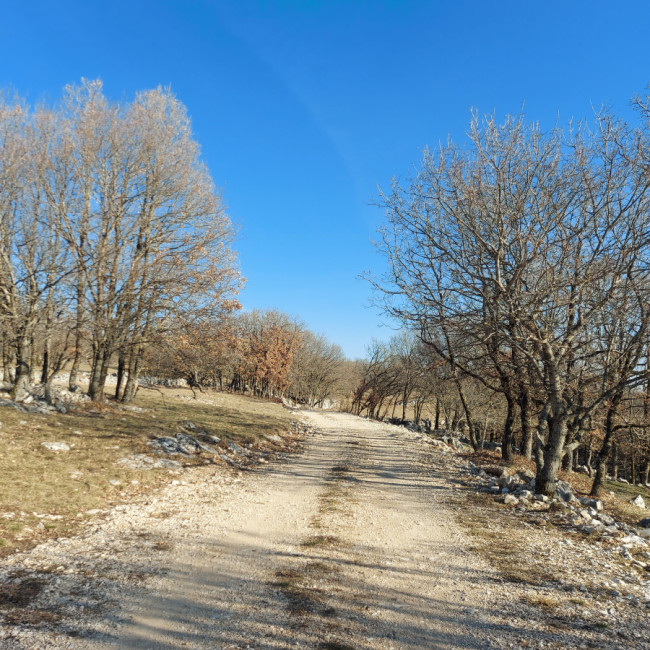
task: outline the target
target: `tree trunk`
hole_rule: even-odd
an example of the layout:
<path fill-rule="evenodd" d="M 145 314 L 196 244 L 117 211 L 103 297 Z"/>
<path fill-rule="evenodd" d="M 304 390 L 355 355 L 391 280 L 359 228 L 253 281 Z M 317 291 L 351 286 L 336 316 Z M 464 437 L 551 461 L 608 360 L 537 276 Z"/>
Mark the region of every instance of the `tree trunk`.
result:
<path fill-rule="evenodd" d="M 474 423 L 470 407 L 465 397 L 464 391 L 460 381 L 456 380 L 457 388 L 462 405 L 465 412 L 470 442 L 471 445 L 474 451 L 478 451 L 479 447 Z"/>
<path fill-rule="evenodd" d="M 137 391 L 142 355 L 142 350 L 139 348 L 132 351 L 129 361 L 128 372 L 128 376 L 122 399 L 122 403 L 131 403 L 135 398 Z"/>
<path fill-rule="evenodd" d="M 504 430 L 502 440 L 502 447 L 501 454 L 504 461 L 509 462 L 514 459 L 514 424 L 516 407 L 515 401 L 507 392 L 505 395 L 507 402 L 507 412 L 504 426 Z"/>
<path fill-rule="evenodd" d="M 11 397 L 16 401 L 22 401 L 30 394 L 31 370 L 29 363 L 29 357 L 26 340 L 22 337 L 18 337 L 15 349 L 16 367 L 14 384 L 11 390 Z"/>
<path fill-rule="evenodd" d="M 116 383 L 115 394 L 115 400 L 118 401 L 120 400 L 120 394 L 124 378 L 126 362 L 126 354 L 123 347 L 121 348 L 118 355 L 118 363 Z"/>
<path fill-rule="evenodd" d="M 14 383 L 15 375 L 13 371 L 14 359 L 13 349 L 11 349 L 11 345 L 7 336 L 5 336 L 3 340 L 2 356 L 3 368 L 3 382 L 12 384 Z"/>
<path fill-rule="evenodd" d="M 111 352 L 105 349 L 99 351 L 95 356 L 88 394 L 92 401 L 100 402 L 104 400 L 104 389 L 108 372 L 109 363 Z"/>
<path fill-rule="evenodd" d="M 543 466 L 538 469 L 535 488 L 538 493 L 550 496 L 555 496 L 557 474 L 561 466 L 566 438 L 568 429 L 566 416 L 562 413 L 548 417 L 548 439 L 543 451 Z"/>
<path fill-rule="evenodd" d="M 440 402 L 439 398 L 436 398 L 435 417 L 435 430 L 439 430 L 440 426 Z"/>
<path fill-rule="evenodd" d="M 457 408 L 454 409 L 454 414 L 451 421 L 451 431 L 456 431 L 458 426 L 459 420 L 459 413 Z"/>
<path fill-rule="evenodd" d="M 596 497 L 601 496 L 606 478 L 608 461 L 612 448 L 615 448 L 614 439 L 614 422 L 620 401 L 620 397 L 613 400 L 608 409 L 605 420 L 605 424 L 604 439 L 596 460 L 596 473 L 591 490 L 590 495 Z"/>
<path fill-rule="evenodd" d="M 520 416 L 521 426 L 521 432 L 522 436 L 521 441 L 521 452 L 528 460 L 532 459 L 533 443 L 534 438 L 532 425 L 531 424 L 530 401 L 528 393 L 526 390 L 521 390 L 519 397 Z"/>
<path fill-rule="evenodd" d="M 50 349 L 50 341 L 48 335 L 44 342 L 43 359 L 41 373 L 41 384 L 45 385 L 48 380 L 49 369 Z"/>
<path fill-rule="evenodd" d="M 611 473 L 614 480 L 618 479 L 619 472 L 618 445 L 612 442 L 612 471 Z"/>

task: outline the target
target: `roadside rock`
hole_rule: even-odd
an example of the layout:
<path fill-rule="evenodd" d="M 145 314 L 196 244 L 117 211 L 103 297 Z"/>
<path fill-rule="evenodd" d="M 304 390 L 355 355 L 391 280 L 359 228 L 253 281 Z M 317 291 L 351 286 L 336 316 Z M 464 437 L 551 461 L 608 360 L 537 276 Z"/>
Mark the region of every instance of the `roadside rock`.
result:
<path fill-rule="evenodd" d="M 599 512 L 603 510 L 603 503 L 599 499 L 595 499 L 586 497 L 580 497 L 578 500 L 582 505 L 588 508 L 592 508 Z"/>
<path fill-rule="evenodd" d="M 182 468 L 182 464 L 175 460 L 165 458 L 159 459 L 155 459 L 145 454 L 137 454 L 133 456 L 123 458 L 116 460 L 117 464 L 133 469 L 146 470 L 157 468 L 176 469 Z"/>
<path fill-rule="evenodd" d="M 162 452 L 171 455 L 175 454 L 194 455 L 202 451 L 205 451 L 211 454 L 218 454 L 217 450 L 199 441 L 196 437 L 186 433 L 179 433 L 174 436 L 161 436 L 151 440 L 148 444 L 156 451 Z"/>
<path fill-rule="evenodd" d="M 641 495 L 637 495 L 637 497 L 636 497 L 630 501 L 630 503 L 640 508 L 646 508 L 645 502 L 642 496 Z"/>
<path fill-rule="evenodd" d="M 518 471 L 517 474 L 521 480 L 525 482 L 530 484 L 535 478 L 535 473 L 532 471 L 527 469 L 523 469 Z"/>
<path fill-rule="evenodd" d="M 42 446 L 51 451 L 70 451 L 71 447 L 67 444 L 63 442 L 46 442 L 41 443 Z"/>
<path fill-rule="evenodd" d="M 481 467 L 482 471 L 486 473 L 487 475 L 499 478 L 501 478 L 509 476 L 509 473 L 505 467 L 496 465 L 490 465 Z"/>

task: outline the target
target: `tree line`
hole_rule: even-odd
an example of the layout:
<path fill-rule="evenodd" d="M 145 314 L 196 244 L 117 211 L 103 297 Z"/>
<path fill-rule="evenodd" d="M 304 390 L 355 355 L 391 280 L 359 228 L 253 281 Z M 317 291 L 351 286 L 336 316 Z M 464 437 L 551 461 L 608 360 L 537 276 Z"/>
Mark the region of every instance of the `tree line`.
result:
<path fill-rule="evenodd" d="M 347 361 L 340 348 L 278 311 L 236 313 L 242 280 L 232 248 L 233 229 L 194 139 L 185 107 L 165 88 L 142 92 L 131 102 L 109 102 L 97 80 L 67 87 L 56 106 L 30 107 L 18 97 L 0 97 L 0 322 L 2 378 L 18 402 L 28 396 L 32 382 L 42 382 L 47 396 L 56 375 L 69 368 L 68 389 L 79 390 L 82 363 L 90 369 L 87 390 L 92 400 L 103 400 L 109 368 L 117 367 L 116 400 L 133 400 L 141 373 L 186 381 L 191 388 L 208 386 L 270 398 L 288 397 L 309 406 L 321 406 L 333 397 L 352 412 L 382 419 L 426 419 L 431 427 L 463 428 L 475 450 L 499 433 L 503 458 L 510 461 L 516 451 L 537 462 L 537 489 L 552 494 L 559 469 L 581 461 L 595 468 L 593 494 L 600 493 L 610 463 L 627 466 L 633 480 L 650 473 L 650 97 L 636 97 L 634 124 L 604 110 L 589 123 L 544 131 L 520 114 L 499 125 L 493 117 L 471 119 L 468 142 L 425 151 L 418 171 L 379 196 L 387 218 L 378 247 L 388 263 L 385 275 L 372 279 L 377 303 L 405 329 L 386 343 L 372 343 L 366 360 Z"/>
<path fill-rule="evenodd" d="M 496 395 L 502 411 L 502 455 L 510 461 L 516 449 L 537 463 L 536 487 L 541 493 L 554 494 L 558 470 L 581 448 L 598 443 L 592 453 L 595 466 L 594 495 L 601 491 L 613 446 L 625 438 L 632 441 L 637 467 L 648 473 L 650 414 L 650 113 L 649 96 L 635 98 L 636 119 L 633 123 L 605 110 L 596 115 L 591 123 L 543 130 L 520 114 L 499 125 L 493 117 L 473 116 L 466 145 L 449 143 L 424 153 L 419 169 L 406 180 L 394 180 L 391 189 L 378 198 L 387 218 L 378 247 L 388 265 L 384 276 L 371 278 L 380 307 L 414 333 L 428 355 L 442 364 L 448 383 L 454 386 L 469 439 L 476 450 L 481 446 L 481 408 L 477 407 L 476 394 Z"/>
<path fill-rule="evenodd" d="M 184 379 L 192 389 L 213 388 L 273 399 L 288 398 L 312 407 L 320 407 L 335 399 L 339 405 L 349 391 L 345 386 L 350 364 L 339 346 L 330 342 L 322 335 L 314 334 L 297 319 L 276 310 L 229 313 L 218 320 L 179 322 L 175 335 L 151 348 L 145 358 L 145 373 L 160 379 Z"/>
<path fill-rule="evenodd" d="M 3 379 L 11 385 L 12 396 L 19 401 L 28 395 L 35 370 L 40 369 L 40 381 L 48 387 L 64 366 L 70 367 L 69 389 L 77 391 L 80 365 L 86 359 L 90 366 L 88 393 L 93 400 L 102 400 L 110 364 L 117 358 L 118 370 L 117 398 L 128 403 L 134 397 L 144 355 L 149 345 L 167 335 L 175 322 L 214 317 L 237 306 L 235 296 L 242 282 L 231 246 L 233 230 L 193 136 L 186 109 L 167 88 L 140 92 L 131 103 L 109 102 L 99 81 L 83 81 L 79 86 L 67 86 L 57 106 L 30 107 L 18 97 L 0 98 L 0 326 Z"/>

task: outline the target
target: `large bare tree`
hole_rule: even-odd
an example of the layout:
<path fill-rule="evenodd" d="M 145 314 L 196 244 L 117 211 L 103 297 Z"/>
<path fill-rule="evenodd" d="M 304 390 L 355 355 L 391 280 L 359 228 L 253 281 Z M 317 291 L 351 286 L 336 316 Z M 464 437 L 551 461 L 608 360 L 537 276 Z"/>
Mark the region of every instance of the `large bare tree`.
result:
<path fill-rule="evenodd" d="M 599 115 L 593 131 L 554 129 L 546 133 L 520 116 L 499 125 L 493 118 L 473 119 L 467 146 L 445 145 L 435 152 L 426 151 L 419 172 L 405 183 L 395 181 L 391 192 L 380 197 L 388 220 L 378 247 L 388 261 L 388 273 L 374 283 L 384 309 L 416 330 L 450 366 L 454 375 L 461 373 L 504 393 L 510 405 L 521 401 L 522 390 L 534 400 L 538 425 L 537 490 L 552 494 L 570 431 L 582 427 L 594 410 L 620 390 L 641 380 L 639 363 L 621 363 L 621 357 L 637 358 L 648 327 L 647 276 L 649 178 L 640 159 L 642 134 L 608 115 Z M 601 324 L 622 318 L 625 312 L 624 350 L 594 339 Z M 616 379 L 597 382 L 616 367 Z M 472 434 L 471 412 L 466 413 Z"/>
<path fill-rule="evenodd" d="M 98 81 L 83 81 L 80 85 L 67 87 L 60 106 L 31 111 L 19 102 L 0 101 L 0 314 L 3 336 L 3 360 L 15 359 L 14 394 L 18 399 L 26 393 L 40 344 L 41 377 L 46 384 L 68 356 L 72 358 L 70 386 L 74 390 L 85 346 L 90 352 L 91 371 L 88 391 L 91 399 L 102 400 L 109 367 L 117 354 L 124 387 L 118 382 L 117 396 L 125 402 L 134 398 L 142 356 L 147 345 L 171 329 L 175 319 L 210 318 L 229 308 L 242 282 L 231 246 L 234 232 L 194 139 L 185 107 L 165 88 L 139 93 L 131 104 L 108 102 Z M 74 324 L 58 354 L 55 364 L 50 350 L 56 323 Z M 33 339 L 37 329 L 44 336 L 41 343 Z"/>

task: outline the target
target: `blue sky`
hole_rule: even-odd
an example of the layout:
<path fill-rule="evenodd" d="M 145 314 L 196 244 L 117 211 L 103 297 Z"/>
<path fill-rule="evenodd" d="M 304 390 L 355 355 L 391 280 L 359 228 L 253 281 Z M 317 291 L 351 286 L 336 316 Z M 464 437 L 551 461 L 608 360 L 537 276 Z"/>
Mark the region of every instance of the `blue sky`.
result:
<path fill-rule="evenodd" d="M 349 357 L 361 357 L 371 337 L 386 338 L 392 333 L 369 303 L 369 287 L 357 277 L 365 270 L 381 271 L 382 263 L 370 244 L 383 216 L 372 204 L 378 186 L 387 187 L 392 176 L 406 176 L 419 159 L 423 148 L 448 138 L 463 140 L 472 108 L 501 116 L 524 109 L 529 118 L 547 125 L 589 115 L 592 108 L 604 104 L 626 114 L 631 95 L 642 92 L 650 80 L 650 4 L 646 2 L 556 1 L 323 1 L 111 0 L 5 1 L 0 14 L 0 88 L 12 88 L 31 102 L 59 98 L 63 85 L 85 78 L 101 78 L 109 98 L 130 100 L 136 91 L 168 83 L 188 108 L 205 159 L 241 234 L 237 246 L 247 286 L 241 298 L 245 308 L 277 308 L 301 318 L 312 329 L 340 344 Z"/>

